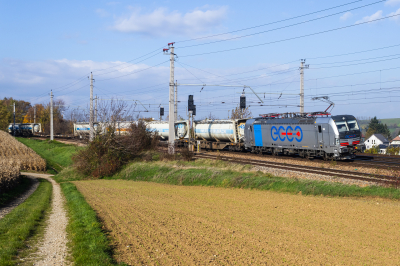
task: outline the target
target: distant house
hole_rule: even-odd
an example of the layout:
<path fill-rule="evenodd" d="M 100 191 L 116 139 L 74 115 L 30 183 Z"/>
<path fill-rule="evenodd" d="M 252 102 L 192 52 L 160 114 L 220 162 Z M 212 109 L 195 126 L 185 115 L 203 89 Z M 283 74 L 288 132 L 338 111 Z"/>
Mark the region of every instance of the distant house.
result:
<path fill-rule="evenodd" d="M 366 140 L 364 142 L 366 149 L 369 149 L 373 147 L 373 146 L 384 145 L 379 147 L 381 150 L 381 147 L 386 151 L 387 146 L 389 145 L 389 141 L 381 134 L 374 134 L 371 136 Z M 384 153 L 386 153 L 385 151 Z"/>
<path fill-rule="evenodd" d="M 400 136 L 396 136 L 390 143 L 390 145 L 399 145 L 400 143 Z"/>

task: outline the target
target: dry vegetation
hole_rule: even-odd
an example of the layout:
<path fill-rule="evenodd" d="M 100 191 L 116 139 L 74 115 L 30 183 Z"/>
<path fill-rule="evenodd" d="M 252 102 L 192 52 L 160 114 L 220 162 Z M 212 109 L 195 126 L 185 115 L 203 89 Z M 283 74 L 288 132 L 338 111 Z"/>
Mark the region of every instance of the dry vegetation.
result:
<path fill-rule="evenodd" d="M 283 194 L 265 191 L 203 187 L 190 187 L 116 180 L 74 181 L 79 190 L 104 222 L 105 229 L 109 230 L 117 250 L 115 257 L 118 262 L 124 262 L 130 265 L 250 265 L 323 265 L 397 265 L 400 251 L 399 234 L 400 202 L 375 199 L 348 199 Z"/>
<path fill-rule="evenodd" d="M 34 151 L 18 141 L 13 137 L 7 133 L 0 130 L 0 191 L 6 190 L 12 187 L 19 182 L 20 170 L 40 171 L 44 171 L 46 168 L 46 161 L 39 156 Z"/>

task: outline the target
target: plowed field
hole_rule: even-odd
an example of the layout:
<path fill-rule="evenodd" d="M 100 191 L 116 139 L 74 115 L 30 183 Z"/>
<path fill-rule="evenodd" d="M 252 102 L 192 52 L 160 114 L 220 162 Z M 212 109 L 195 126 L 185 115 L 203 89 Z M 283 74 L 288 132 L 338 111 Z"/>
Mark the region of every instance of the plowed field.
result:
<path fill-rule="evenodd" d="M 99 180 L 74 182 L 91 206 L 96 210 L 115 242 L 117 253 L 115 257 L 117 261 L 135 265 L 250 265 L 277 265 L 338 265 L 400 265 L 400 202 L 366 199 L 349 199 L 293 195 L 264 191 L 219 188 L 174 186 L 147 182 L 139 182 L 115 180 Z"/>

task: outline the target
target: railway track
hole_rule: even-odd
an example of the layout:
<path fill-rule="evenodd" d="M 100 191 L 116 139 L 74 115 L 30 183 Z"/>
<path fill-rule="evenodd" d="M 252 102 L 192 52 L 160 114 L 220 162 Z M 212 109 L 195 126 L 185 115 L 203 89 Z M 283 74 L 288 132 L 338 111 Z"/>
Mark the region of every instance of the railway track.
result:
<path fill-rule="evenodd" d="M 331 169 L 326 168 L 322 169 L 317 167 L 296 165 L 292 165 L 284 163 L 272 162 L 260 160 L 244 158 L 226 157 L 226 156 L 206 154 L 202 153 L 195 154 L 195 158 L 213 159 L 217 159 L 230 162 L 241 164 L 247 164 L 256 166 L 276 168 L 285 170 L 305 172 L 307 173 L 324 175 L 364 181 L 376 183 L 380 185 L 388 186 L 396 188 L 400 186 L 400 179 L 396 177 L 392 176 L 378 175 L 366 173 L 362 173 L 350 171 Z"/>
<path fill-rule="evenodd" d="M 400 156 L 394 157 L 389 157 L 386 159 L 382 157 L 376 158 L 368 156 L 359 156 L 353 161 L 336 161 L 336 164 L 339 165 L 355 167 L 363 167 L 377 169 L 383 169 L 388 170 L 388 169 L 400 171 Z M 267 154 L 261 154 L 243 153 L 247 156 L 255 158 L 273 158 L 277 160 L 281 160 L 287 162 L 287 161 L 316 162 L 321 161 L 321 163 L 324 162 L 322 158 L 307 159 L 295 156 L 275 156 Z M 224 151 L 220 152 L 222 154 L 237 154 L 237 152 Z"/>

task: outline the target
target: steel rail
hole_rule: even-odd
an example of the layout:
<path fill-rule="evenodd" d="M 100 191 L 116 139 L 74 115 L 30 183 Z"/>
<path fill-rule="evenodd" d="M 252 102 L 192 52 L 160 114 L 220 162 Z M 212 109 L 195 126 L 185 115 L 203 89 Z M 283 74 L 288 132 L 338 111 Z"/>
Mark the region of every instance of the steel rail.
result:
<path fill-rule="evenodd" d="M 361 173 L 349 171 L 339 170 L 326 168 L 322 169 L 317 167 L 305 166 L 282 163 L 272 162 L 268 162 L 260 160 L 248 159 L 241 158 L 241 159 L 216 155 L 203 154 L 197 153 L 194 158 L 219 159 L 223 161 L 227 161 L 242 164 L 248 164 L 258 166 L 268 167 L 287 170 L 301 172 L 331 176 L 364 181 L 398 187 L 400 184 L 400 179 L 393 176 L 377 175 L 366 173 Z"/>

